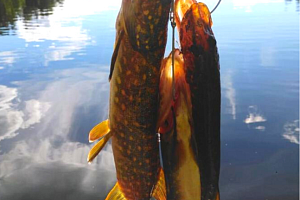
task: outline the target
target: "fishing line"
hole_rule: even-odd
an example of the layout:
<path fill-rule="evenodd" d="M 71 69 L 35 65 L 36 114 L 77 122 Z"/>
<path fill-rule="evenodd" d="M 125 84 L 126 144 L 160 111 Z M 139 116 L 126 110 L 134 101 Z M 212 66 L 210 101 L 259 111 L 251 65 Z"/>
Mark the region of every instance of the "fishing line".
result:
<path fill-rule="evenodd" d="M 174 74 L 175 69 L 174 65 L 175 55 L 175 30 L 176 24 L 174 14 L 175 7 L 174 0 L 172 0 L 171 8 L 170 13 L 170 20 L 172 28 L 172 91 L 173 101 L 175 101 L 175 78 L 174 76 L 175 72 Z"/>
<path fill-rule="evenodd" d="M 176 24 L 174 14 L 175 9 L 175 5 L 174 0 L 172 0 L 172 3 L 170 13 L 170 20 L 172 28 L 172 92 L 173 102 L 175 102 L 175 69 L 175 36 L 175 30 Z M 176 130 L 176 118 L 174 118 L 173 129 L 174 133 Z M 172 109 L 171 107 L 173 113 L 174 109 L 172 105 Z"/>
<path fill-rule="evenodd" d="M 217 8 L 221 2 L 221 0 L 219 0 L 217 4 L 212 10 L 210 13 L 212 14 Z"/>

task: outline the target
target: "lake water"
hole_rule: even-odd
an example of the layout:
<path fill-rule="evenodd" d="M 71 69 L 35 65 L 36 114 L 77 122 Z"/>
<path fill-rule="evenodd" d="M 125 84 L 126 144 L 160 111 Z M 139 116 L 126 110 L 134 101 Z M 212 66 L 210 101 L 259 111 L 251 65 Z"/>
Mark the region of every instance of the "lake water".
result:
<path fill-rule="evenodd" d="M 0 0 L 0 200 L 39 200 L 104 199 L 116 181 L 113 157 L 110 144 L 105 148 L 91 165 L 87 165 L 86 158 L 91 146 L 88 142 L 88 132 L 97 123 L 107 118 L 109 90 L 108 75 L 115 34 L 114 23 L 122 0 L 101 1 L 97 0 L 43 0 Z M 222 90 L 221 137 L 222 147 L 220 187 L 221 200 L 299 200 L 299 14 L 299 1 L 293 0 L 223 0 L 219 7 L 213 14 L 213 30 L 217 39 L 220 57 Z M 205 2 L 212 10 L 216 1 Z M 170 53 L 171 45 L 169 40 L 166 53 Z"/>

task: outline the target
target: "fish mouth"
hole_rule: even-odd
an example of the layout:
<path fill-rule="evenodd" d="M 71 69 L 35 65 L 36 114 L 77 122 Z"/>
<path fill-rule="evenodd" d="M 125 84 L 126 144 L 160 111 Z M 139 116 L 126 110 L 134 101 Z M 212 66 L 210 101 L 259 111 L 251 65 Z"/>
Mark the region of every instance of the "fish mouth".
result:
<path fill-rule="evenodd" d="M 196 0 L 176 0 L 175 3 L 175 16 L 176 24 L 179 25 L 180 25 L 181 22 L 185 14 L 190 8 L 194 3 L 197 3 Z"/>
<path fill-rule="evenodd" d="M 213 25 L 211 17 L 211 14 L 206 4 L 200 2 L 198 4 L 196 0 L 176 0 L 175 3 L 175 18 L 176 24 L 178 28 L 178 32 L 180 30 L 180 26 L 183 19 L 187 12 L 193 12 L 194 15 L 198 17 L 196 18 L 201 18 L 205 24 L 211 27 Z"/>

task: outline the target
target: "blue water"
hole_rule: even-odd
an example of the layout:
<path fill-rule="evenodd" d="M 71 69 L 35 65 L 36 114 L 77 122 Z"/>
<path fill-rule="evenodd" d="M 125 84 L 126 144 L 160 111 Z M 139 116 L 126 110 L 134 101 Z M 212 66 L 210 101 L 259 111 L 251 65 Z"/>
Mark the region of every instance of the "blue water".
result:
<path fill-rule="evenodd" d="M 121 0 L 100 1 L 94 0 L 44 0 L 42 5 L 39 0 L 0 0 L 0 200 L 28 200 L 53 199 L 61 200 L 82 199 L 103 199 L 116 181 L 114 163 L 110 144 L 105 148 L 91 165 L 87 165 L 86 158 L 91 146 L 88 142 L 88 132 L 97 123 L 107 118 L 109 90 L 108 74 L 115 36 L 114 26 Z M 218 44 L 220 58 L 222 91 L 221 134 L 222 149 L 220 186 L 221 200 L 299 200 L 299 14 L 299 1 L 267 0 L 223 0 L 212 16 L 214 24 L 213 28 Z M 212 9 L 216 1 L 205 2 Z M 170 53 L 171 45 L 169 40 L 166 53 Z"/>

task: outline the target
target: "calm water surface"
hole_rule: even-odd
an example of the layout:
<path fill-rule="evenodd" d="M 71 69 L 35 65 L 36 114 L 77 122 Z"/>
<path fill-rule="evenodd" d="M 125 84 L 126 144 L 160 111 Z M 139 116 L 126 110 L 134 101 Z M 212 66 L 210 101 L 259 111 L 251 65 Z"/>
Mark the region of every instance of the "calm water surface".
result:
<path fill-rule="evenodd" d="M 43 0 L 0 0 L 0 200 L 26 200 L 55 199 L 59 200 L 84 199 L 104 199 L 116 180 L 111 146 L 107 145 L 91 166 L 86 163 L 86 157 L 91 146 L 88 142 L 88 132 L 97 123 L 107 118 L 109 90 L 108 74 L 115 34 L 114 26 L 121 0 L 100 1 L 96 0 Z M 224 0 L 213 15 L 213 29 L 218 42 L 221 66 L 222 94 L 222 160 L 220 183 L 222 200 L 298 200 L 299 172 L 299 1 L 267 0 Z M 208 5 L 211 9 L 216 2 L 210 1 Z M 171 43 L 168 43 L 166 54 L 170 52 Z"/>

